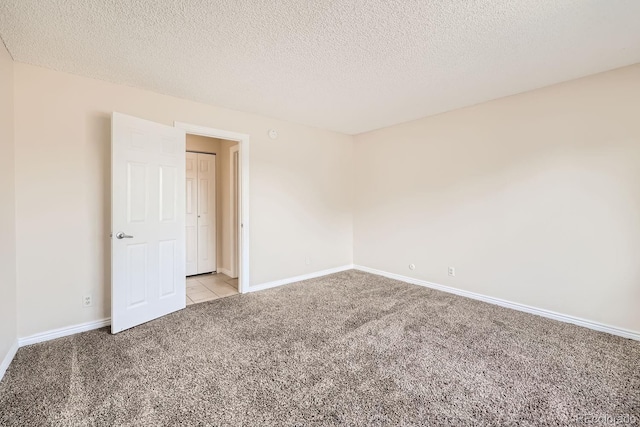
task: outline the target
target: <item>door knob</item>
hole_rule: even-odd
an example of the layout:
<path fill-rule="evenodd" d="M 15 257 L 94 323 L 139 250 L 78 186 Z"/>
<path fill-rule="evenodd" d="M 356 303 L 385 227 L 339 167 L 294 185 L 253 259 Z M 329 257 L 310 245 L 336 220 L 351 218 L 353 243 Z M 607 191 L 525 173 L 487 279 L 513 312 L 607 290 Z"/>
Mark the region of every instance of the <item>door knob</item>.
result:
<path fill-rule="evenodd" d="M 116 238 L 119 239 L 129 238 L 133 238 L 133 236 L 129 235 L 127 235 L 123 232 L 119 232 L 116 234 Z"/>

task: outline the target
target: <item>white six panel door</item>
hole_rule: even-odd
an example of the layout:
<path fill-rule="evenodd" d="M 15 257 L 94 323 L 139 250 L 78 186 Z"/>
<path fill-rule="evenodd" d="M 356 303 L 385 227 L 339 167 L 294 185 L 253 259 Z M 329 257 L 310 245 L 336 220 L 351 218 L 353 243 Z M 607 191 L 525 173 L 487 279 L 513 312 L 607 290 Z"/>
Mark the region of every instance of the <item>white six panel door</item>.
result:
<path fill-rule="evenodd" d="M 185 258 L 185 131 L 114 112 L 112 118 L 112 303 L 111 332 L 116 333 L 183 308 L 186 304 Z"/>
<path fill-rule="evenodd" d="M 198 178 L 198 213 L 197 218 L 198 234 L 197 238 L 198 244 L 198 257 L 197 266 L 198 274 L 207 273 L 216 271 L 217 252 L 216 245 L 216 156 L 211 154 L 201 154 L 197 154 L 198 170 L 197 174 Z"/>
<path fill-rule="evenodd" d="M 186 276 L 198 274 L 198 188 L 198 154 L 189 152 L 186 155 Z"/>

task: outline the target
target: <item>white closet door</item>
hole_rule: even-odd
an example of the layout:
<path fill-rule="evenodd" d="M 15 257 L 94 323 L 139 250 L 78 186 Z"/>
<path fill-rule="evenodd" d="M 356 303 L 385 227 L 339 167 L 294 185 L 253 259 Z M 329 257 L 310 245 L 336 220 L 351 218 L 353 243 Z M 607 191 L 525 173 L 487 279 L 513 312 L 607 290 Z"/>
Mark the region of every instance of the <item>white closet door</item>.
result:
<path fill-rule="evenodd" d="M 186 156 L 186 276 L 198 274 L 198 240 L 197 238 L 198 228 L 198 155 L 195 153 L 187 153 Z"/>
<path fill-rule="evenodd" d="M 209 154 L 197 154 L 198 172 L 198 224 L 197 231 L 198 251 L 197 268 L 198 274 L 206 273 L 216 271 L 216 182 L 215 178 L 216 174 L 215 164 L 216 156 Z"/>

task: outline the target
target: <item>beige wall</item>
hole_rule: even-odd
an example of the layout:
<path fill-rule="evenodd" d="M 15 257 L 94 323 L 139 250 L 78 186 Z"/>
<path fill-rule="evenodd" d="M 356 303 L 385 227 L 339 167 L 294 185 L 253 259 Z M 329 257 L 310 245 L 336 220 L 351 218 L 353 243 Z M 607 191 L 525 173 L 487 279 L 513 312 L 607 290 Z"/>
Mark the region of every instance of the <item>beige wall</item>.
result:
<path fill-rule="evenodd" d="M 170 125 L 177 121 L 245 133 L 251 135 L 250 174 L 251 285 L 255 285 L 352 263 L 352 187 L 352 160 L 352 137 L 282 121 L 215 107 L 136 89 L 17 63 L 15 69 L 17 248 L 19 337 L 110 316 L 110 268 L 110 163 L 110 113 L 116 111 Z M 82 294 L 93 291 L 94 307 L 82 308 Z M 268 138 L 269 128 L 278 129 L 280 136 L 276 141 Z M 304 264 L 306 254 L 312 258 L 311 265 Z"/>
<path fill-rule="evenodd" d="M 354 260 L 357 264 L 546 309 L 640 332 L 640 100 L 640 64 L 357 136 L 355 142 L 356 176 L 354 226 Z M 456 267 L 456 277 L 447 276 L 447 266 Z M 410 262 L 418 266 L 413 272 L 407 268 Z"/>
<path fill-rule="evenodd" d="M 352 263 L 409 276 L 634 330 L 640 332 L 640 266 L 640 119 L 640 65 L 614 71 L 357 136 L 352 137 L 131 88 L 11 62 L 4 51 L 0 59 L 2 140 L 0 184 L 8 202 L 0 208 L 2 238 L 1 305 L 0 347 L 11 340 L 16 308 L 10 304 L 17 260 L 18 312 L 18 337 L 109 317 L 110 249 L 110 112 L 118 111 L 169 125 L 178 121 L 250 134 L 251 285 L 255 285 Z M 13 155 L 10 94 L 12 68 L 15 82 L 15 165 Z M 14 166 L 17 259 L 12 248 Z M 94 307 L 81 308 L 82 294 L 93 292 Z M 280 137 L 273 141 L 266 136 L 269 128 L 278 129 Z M 447 265 L 457 268 L 456 278 L 446 276 Z M 418 265 L 414 272 L 407 269 L 409 262 Z"/>
<path fill-rule="evenodd" d="M 229 229 L 231 225 L 230 210 L 230 191 L 229 168 L 229 147 L 237 145 L 237 142 L 214 138 L 205 137 L 198 135 L 187 134 L 186 139 L 186 150 L 207 153 L 216 154 L 216 243 L 217 267 L 219 272 L 222 269 L 230 270 L 230 262 L 231 242 L 229 238 Z"/>
<path fill-rule="evenodd" d="M 186 136 L 186 150 L 191 151 L 207 153 L 213 154 L 217 154 L 220 148 L 219 144 L 222 140 L 215 138 L 206 137 L 198 135 L 188 134 Z"/>
<path fill-rule="evenodd" d="M 16 342 L 17 336 L 16 262 L 14 168 L 14 63 L 0 40 L 0 194 L 2 198 L 0 204 L 0 363 L 2 362 L 12 345 Z"/>

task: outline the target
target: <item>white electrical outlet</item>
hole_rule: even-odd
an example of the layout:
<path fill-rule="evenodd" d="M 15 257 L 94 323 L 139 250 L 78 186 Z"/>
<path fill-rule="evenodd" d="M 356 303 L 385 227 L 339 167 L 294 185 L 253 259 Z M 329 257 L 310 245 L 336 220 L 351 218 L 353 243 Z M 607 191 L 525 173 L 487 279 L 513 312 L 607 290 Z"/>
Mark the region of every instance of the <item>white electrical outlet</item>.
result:
<path fill-rule="evenodd" d="M 310 265 L 311 263 L 311 258 L 308 256 L 306 256 L 305 259 L 305 265 Z"/>
<path fill-rule="evenodd" d="M 448 267 L 448 275 L 451 276 L 455 276 L 455 268 L 453 267 Z"/>
<path fill-rule="evenodd" d="M 83 307 L 91 307 L 93 304 L 92 295 L 88 294 L 83 297 Z"/>
<path fill-rule="evenodd" d="M 415 264 L 409 264 L 409 269 L 411 270 L 415 270 L 416 267 Z"/>

